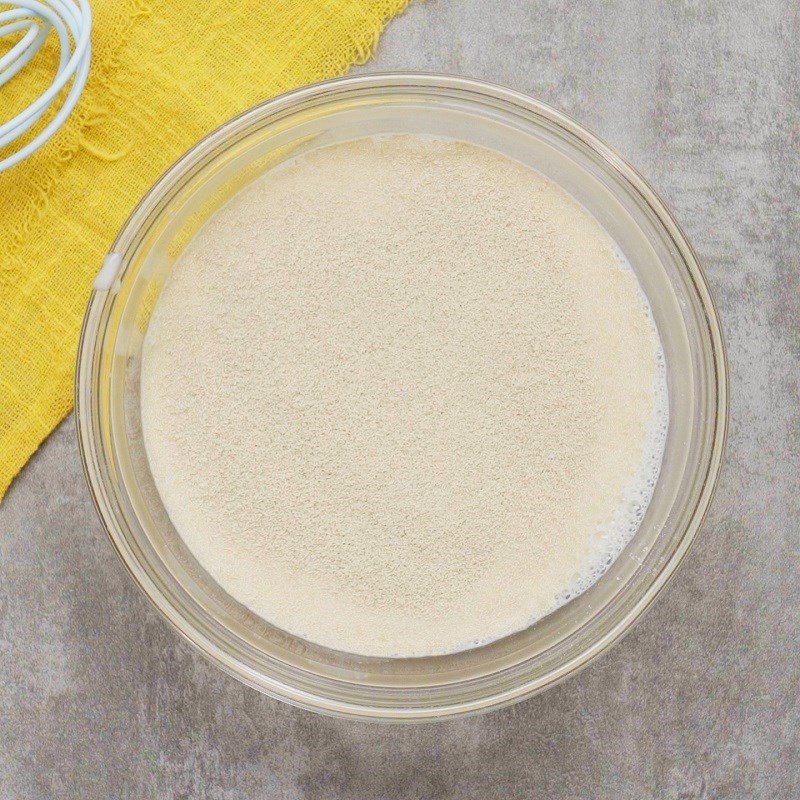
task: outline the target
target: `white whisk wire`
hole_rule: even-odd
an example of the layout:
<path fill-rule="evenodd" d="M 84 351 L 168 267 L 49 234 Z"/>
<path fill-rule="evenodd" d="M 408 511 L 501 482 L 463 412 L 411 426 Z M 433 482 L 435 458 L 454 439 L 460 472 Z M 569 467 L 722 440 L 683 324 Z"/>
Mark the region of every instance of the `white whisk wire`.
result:
<path fill-rule="evenodd" d="M 47 89 L 16 116 L 0 125 L 0 147 L 10 145 L 25 135 L 56 101 L 61 90 L 72 81 L 63 103 L 49 123 L 29 142 L 18 150 L 0 161 L 0 172 L 17 164 L 45 143 L 60 127 L 75 107 L 86 82 L 89 68 L 91 52 L 90 38 L 92 18 L 88 0 L 12 0 L 10 9 L 0 12 L 0 37 L 25 31 L 24 35 L 0 60 L 0 89 L 32 60 L 51 31 L 55 31 L 60 47 L 59 64 L 55 77 Z"/>

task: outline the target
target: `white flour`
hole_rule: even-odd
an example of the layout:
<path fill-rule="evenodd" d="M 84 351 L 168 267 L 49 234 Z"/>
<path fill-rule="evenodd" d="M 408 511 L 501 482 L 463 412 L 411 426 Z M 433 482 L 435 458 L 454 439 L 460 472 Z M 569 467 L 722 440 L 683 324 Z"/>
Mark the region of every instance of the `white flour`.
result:
<path fill-rule="evenodd" d="M 658 473 L 668 418 L 663 355 L 644 295 L 601 226 L 553 182 L 499 154 L 467 144 L 411 137 L 390 137 L 327 147 L 297 159 L 240 192 L 198 233 L 179 260 L 155 308 L 145 343 L 142 370 L 142 423 L 152 472 L 172 521 L 197 559 L 228 593 L 273 624 L 323 645 L 363 654 L 407 656 L 451 652 L 519 630 L 591 584 L 635 532 Z"/>

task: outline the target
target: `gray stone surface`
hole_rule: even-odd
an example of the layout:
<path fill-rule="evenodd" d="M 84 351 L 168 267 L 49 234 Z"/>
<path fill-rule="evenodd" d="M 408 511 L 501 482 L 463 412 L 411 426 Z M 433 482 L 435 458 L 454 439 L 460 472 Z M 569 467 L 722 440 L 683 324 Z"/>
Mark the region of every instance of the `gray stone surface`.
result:
<path fill-rule="evenodd" d="M 71 419 L 51 438 L 23 472 L 0 507 L 0 798 L 20 798 L 420 798 L 794 798 L 800 795 L 800 588 L 800 396 L 800 232 L 797 209 L 800 198 L 800 19 L 796 0 L 672 0 L 553 0 L 533 3 L 492 0 L 432 1 L 412 7 L 387 33 L 370 68 L 443 70 L 475 75 L 529 92 L 572 115 L 622 151 L 668 200 L 695 245 L 718 299 L 730 354 L 733 411 L 726 465 L 710 517 L 690 558 L 658 602 L 625 640 L 580 675 L 537 698 L 486 716 L 430 726 L 397 728 L 336 721 L 290 708 L 237 684 L 190 650 L 145 601 L 116 559 L 85 492 Z"/>

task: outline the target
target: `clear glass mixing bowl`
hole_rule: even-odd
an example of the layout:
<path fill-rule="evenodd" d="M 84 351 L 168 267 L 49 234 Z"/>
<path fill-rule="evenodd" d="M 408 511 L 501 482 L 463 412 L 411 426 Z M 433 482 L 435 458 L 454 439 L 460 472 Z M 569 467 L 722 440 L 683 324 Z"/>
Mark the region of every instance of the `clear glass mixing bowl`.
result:
<path fill-rule="evenodd" d="M 724 445 L 727 414 L 727 376 L 719 324 L 704 276 L 690 247 L 668 210 L 642 178 L 607 146 L 560 113 L 521 94 L 468 79 L 424 74 L 354 76 L 304 88 L 261 104 L 222 126 L 189 151 L 157 182 L 128 219 L 113 245 L 111 258 L 90 299 L 81 336 L 76 382 L 78 434 L 86 475 L 98 512 L 123 562 L 154 604 L 192 644 L 236 678 L 270 695 L 316 711 L 371 719 L 424 720 L 471 713 L 507 704 L 540 691 L 580 669 L 619 638 L 654 599 L 691 546 L 711 499 Z M 482 647 L 452 655 L 414 659 L 365 658 L 320 647 L 267 624 L 221 590 L 186 549 L 166 514 L 149 471 L 140 427 L 139 378 L 142 343 L 151 311 L 172 264 L 199 225 L 243 185 L 287 158 L 326 144 L 359 137 L 404 132 L 451 137 L 494 148 L 547 174 L 580 201 L 607 229 L 631 263 L 651 303 L 666 355 L 670 404 L 670 425 L 664 460 L 654 496 L 638 533 L 594 587 L 528 629 Z"/>

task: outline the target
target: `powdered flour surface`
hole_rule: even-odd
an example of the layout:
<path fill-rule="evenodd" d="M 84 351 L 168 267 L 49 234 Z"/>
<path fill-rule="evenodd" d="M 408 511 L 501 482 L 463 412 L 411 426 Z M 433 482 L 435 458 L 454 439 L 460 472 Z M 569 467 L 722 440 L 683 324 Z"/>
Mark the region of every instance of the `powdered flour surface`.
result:
<path fill-rule="evenodd" d="M 154 480 L 177 530 L 200 563 L 225 590 L 271 623 L 326 646 L 362 654 L 415 656 L 455 651 L 520 630 L 590 584 L 631 537 L 647 504 L 659 467 L 667 421 L 663 354 L 643 293 L 602 226 L 553 182 L 502 155 L 466 143 L 398 136 L 328 146 L 295 159 L 241 191 L 206 224 L 181 255 L 156 305 L 145 341 L 141 378 L 143 432 Z"/>

